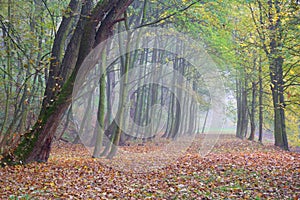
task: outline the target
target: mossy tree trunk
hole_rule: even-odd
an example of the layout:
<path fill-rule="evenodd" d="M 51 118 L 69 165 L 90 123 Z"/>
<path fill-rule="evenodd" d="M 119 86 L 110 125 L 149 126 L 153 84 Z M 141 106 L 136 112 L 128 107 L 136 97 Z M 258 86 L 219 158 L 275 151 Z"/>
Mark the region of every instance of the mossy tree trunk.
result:
<path fill-rule="evenodd" d="M 63 16 L 61 24 L 57 32 L 52 46 L 51 59 L 49 70 L 49 75 L 46 79 L 46 87 L 41 112 L 44 112 L 47 107 L 54 101 L 57 95 L 61 88 L 60 84 L 65 83 L 59 80 L 62 79 L 60 73 L 61 63 L 63 59 L 65 45 L 65 41 L 66 41 L 68 36 L 72 30 L 74 22 L 77 18 L 73 16 L 80 11 L 80 0 L 71 0 L 68 6 L 69 12 L 64 16 Z M 82 14 L 87 14 L 87 12 L 82 12 Z M 77 31 L 78 33 L 78 28 Z"/>
<path fill-rule="evenodd" d="M 94 135 L 96 135 L 96 142 L 93 154 L 93 157 L 97 158 L 100 157 L 101 150 L 103 145 L 103 141 L 105 125 L 104 116 L 105 118 L 105 100 L 106 102 L 105 96 L 106 98 L 105 92 L 106 86 L 105 88 L 106 82 L 106 75 L 107 74 L 103 73 L 101 77 L 100 76 L 99 87 L 100 88 L 99 95 L 98 108 L 97 115 L 97 119 L 99 126 L 99 127 L 96 126 L 94 130 Z M 101 71 L 103 71 L 104 72 L 106 63 L 106 51 L 104 50 L 102 54 L 102 62 L 100 68 L 101 66 Z"/>

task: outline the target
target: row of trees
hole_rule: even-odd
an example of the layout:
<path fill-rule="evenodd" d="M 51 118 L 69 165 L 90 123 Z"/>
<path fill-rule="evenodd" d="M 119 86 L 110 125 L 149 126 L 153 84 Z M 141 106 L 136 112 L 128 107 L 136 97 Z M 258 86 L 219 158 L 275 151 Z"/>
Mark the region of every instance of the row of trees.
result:
<path fill-rule="evenodd" d="M 253 65 L 248 67 L 253 70 L 244 70 L 243 75 L 244 79 L 243 83 L 244 91 L 240 89 L 241 98 L 239 102 L 248 104 L 241 99 L 249 99 L 249 109 L 244 111 L 242 115 L 246 123 L 241 122 L 241 126 L 246 128 L 247 118 L 247 114 L 250 116 L 251 132 L 249 139 L 253 140 L 254 136 L 256 117 L 256 108 L 259 107 L 259 131 L 262 135 L 263 117 L 263 108 L 265 104 L 263 100 L 264 93 L 267 93 L 267 98 L 272 98 L 272 104 L 268 104 L 272 109 L 273 120 L 271 123 L 274 131 L 275 145 L 287 150 L 288 146 L 287 131 L 292 137 L 293 133 L 296 137 L 299 132 L 299 115 L 295 113 L 291 112 L 299 103 L 299 46 L 296 39 L 300 36 L 298 31 L 295 31 L 295 27 L 299 18 L 299 12 L 298 5 L 285 1 L 274 1 L 270 0 L 266 2 L 256 1 L 248 4 L 246 8 L 251 20 L 252 29 L 248 29 L 248 33 L 244 34 L 241 43 L 242 49 L 252 56 L 245 60 Z M 290 120 L 294 123 L 294 127 L 290 125 L 287 129 L 287 124 Z M 237 134 L 242 135 L 246 133 L 242 131 L 238 131 Z M 259 98 L 258 103 L 256 99 L 257 93 Z M 268 73 L 268 77 L 266 77 L 265 73 Z M 285 117 L 288 113 L 288 118 Z M 248 84 L 247 79 L 250 80 Z M 248 85 L 250 83 L 250 90 Z M 260 142 L 262 137 L 260 136 Z"/>
<path fill-rule="evenodd" d="M 299 37 L 299 5 L 286 1 L 272 0 L 264 1 L 227 1 L 217 2 L 208 0 L 191 2 L 182 0 L 161 2 L 142 0 L 114 0 L 97 2 L 73 0 L 69 1 L 54 1 L 36 0 L 20 2 L 25 11 L 21 11 L 12 0 L 7 0 L 0 17 L 2 38 L 1 65 L 1 100 L 1 118 L 0 145 L 4 163 L 15 163 L 37 161 L 47 161 L 52 141 L 62 119 L 66 120 L 62 133 L 72 121 L 77 126 L 80 137 L 94 139 L 94 158 L 105 154 L 109 158 L 115 155 L 117 146 L 131 139 L 153 139 L 155 130 L 160 121 L 166 121 L 159 136 L 173 139 L 183 134 L 193 134 L 204 131 L 210 106 L 211 97 L 205 83 L 205 72 L 185 59 L 165 51 L 145 49 L 128 52 L 129 45 L 119 45 L 119 52 L 121 56 L 104 69 L 109 62 L 111 43 L 107 43 L 105 48 L 99 49 L 102 62 L 94 66 L 89 72 L 101 73 L 94 80 L 92 74 L 88 74 L 85 81 L 92 80 L 91 84 L 82 84 L 78 94 L 81 98 L 75 101 L 75 108 L 70 107 L 76 77 L 82 73 L 82 65 L 87 55 L 115 32 L 129 31 L 128 38 L 120 38 L 120 41 L 130 40 L 131 30 L 148 26 L 158 26 L 181 31 L 204 46 L 219 66 L 219 70 L 225 79 L 226 90 L 228 94 L 235 92 L 236 100 L 237 125 L 236 136 L 243 138 L 250 132 L 249 139 L 254 140 L 257 123 L 259 128 L 259 140 L 262 141 L 263 129 L 274 129 L 275 145 L 288 150 L 288 136 L 291 142 L 298 142 L 299 124 L 299 60 L 300 50 L 297 41 Z M 168 78 L 167 72 L 153 66 L 170 64 L 175 72 L 183 76 L 183 80 L 174 75 Z M 172 44 L 178 53 L 184 51 L 183 47 L 170 41 L 153 41 L 158 46 Z M 189 84 L 198 97 L 193 96 L 183 91 L 178 85 Z M 118 84 L 120 88 L 120 100 L 117 105 L 113 104 L 116 94 L 113 90 Z M 157 104 L 161 105 L 166 112 L 160 112 L 151 108 Z M 162 85 L 170 80 L 177 87 L 169 88 Z M 137 89 L 134 93 L 126 85 L 134 84 Z M 137 65 L 133 79 L 128 74 Z M 138 129 L 153 124 L 146 132 Z M 148 80 L 156 80 L 157 84 L 146 84 Z M 234 109 L 228 111 L 228 117 L 235 111 Z M 83 113 L 76 116 L 74 109 Z M 116 119 L 112 114 L 116 108 Z M 123 131 L 121 127 L 131 127 Z M 140 128 L 135 129 L 134 123 Z"/>
<path fill-rule="evenodd" d="M 262 143 L 262 138 L 263 130 L 273 129 L 275 140 L 275 145 L 288 150 L 288 142 L 287 135 L 295 146 L 299 143 L 299 113 L 298 115 L 300 97 L 299 92 L 299 46 L 298 42 L 299 38 L 299 4 L 295 1 L 281 1 L 275 0 L 263 1 L 255 0 L 242 2 L 238 1 L 234 2 L 224 1 L 222 3 L 210 2 L 209 4 L 196 6 L 187 15 L 180 18 L 183 21 L 188 22 L 183 25 L 190 30 L 196 30 L 195 34 L 200 32 L 215 59 L 223 68 L 224 76 L 228 77 L 227 87 L 231 90 L 235 89 L 237 105 L 237 126 L 236 135 L 241 138 L 248 137 L 253 141 L 258 126 L 259 139 Z M 202 19 L 198 24 L 188 23 L 191 18 L 198 19 Z"/>

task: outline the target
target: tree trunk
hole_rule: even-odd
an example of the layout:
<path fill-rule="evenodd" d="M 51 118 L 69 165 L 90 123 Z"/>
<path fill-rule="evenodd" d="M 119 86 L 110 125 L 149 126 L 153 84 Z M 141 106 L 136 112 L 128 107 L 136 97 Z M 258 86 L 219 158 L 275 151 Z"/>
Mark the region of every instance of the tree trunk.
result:
<path fill-rule="evenodd" d="M 205 131 L 206 124 L 209 112 L 209 107 L 206 112 L 206 113 L 203 125 L 201 133 L 204 133 Z"/>
<path fill-rule="evenodd" d="M 70 9 L 70 13 L 68 17 L 64 16 L 63 17 L 61 24 L 55 36 L 51 54 L 51 59 L 49 73 L 49 77 L 47 77 L 46 87 L 45 92 L 45 96 L 43 100 L 42 108 L 41 113 L 45 111 L 46 108 L 50 106 L 54 101 L 57 96 L 57 95 L 61 88 L 60 84 L 64 83 L 58 80 L 61 78 L 59 73 L 60 72 L 61 64 L 63 57 L 66 39 L 72 27 L 73 22 L 76 18 L 72 15 L 77 12 L 80 4 L 80 0 L 71 0 L 68 6 L 68 9 Z M 81 13 L 84 14 L 88 14 L 86 13 Z"/>
<path fill-rule="evenodd" d="M 271 87 L 273 99 L 274 113 L 274 130 L 275 142 L 275 146 L 278 146 L 283 149 L 288 150 L 288 144 L 286 132 L 285 121 L 285 104 L 283 91 L 282 66 L 283 60 L 280 56 L 279 58 L 275 59 L 274 63 L 270 65 L 271 77 L 271 83 L 272 83 Z M 274 68 L 276 71 L 276 73 L 273 72 Z"/>
<path fill-rule="evenodd" d="M 102 56 L 101 71 L 104 72 L 100 78 L 99 85 L 100 89 L 99 94 L 99 101 L 97 115 L 97 119 L 99 126 L 100 127 L 96 126 L 94 132 L 97 136 L 96 138 L 96 142 L 93 154 L 93 157 L 97 158 L 100 157 L 101 150 L 103 145 L 103 141 L 105 125 L 104 119 L 105 113 L 105 96 L 106 98 L 105 92 L 106 78 L 105 80 L 106 75 L 105 71 L 104 73 L 106 62 L 106 52 L 104 49 L 104 53 L 103 51 Z"/>
<path fill-rule="evenodd" d="M 247 104 L 247 90 L 246 92 L 247 81 L 245 75 L 246 74 L 242 74 L 244 75 L 243 80 L 238 79 L 236 84 L 237 96 L 237 125 L 236 136 L 240 138 L 244 138 L 244 137 L 247 132 L 248 119 Z"/>
<path fill-rule="evenodd" d="M 288 144 L 286 131 L 285 120 L 285 107 L 284 94 L 283 67 L 284 59 L 282 56 L 282 31 L 283 33 L 280 17 L 275 18 L 274 15 L 280 16 L 281 14 L 280 6 L 278 1 L 268 0 L 269 10 L 268 16 L 270 24 L 269 28 L 270 34 L 270 51 L 264 50 L 267 52 L 270 65 L 269 67 L 271 82 L 271 87 L 273 100 L 274 112 L 274 126 L 275 146 L 278 146 L 283 149 L 288 150 Z"/>
<path fill-rule="evenodd" d="M 263 89 L 262 80 L 263 82 L 262 77 L 262 64 L 261 57 L 260 55 L 259 66 L 259 142 L 263 143 L 262 142 L 263 132 Z"/>
<path fill-rule="evenodd" d="M 255 121 L 256 109 L 256 81 L 254 80 L 252 80 L 252 93 L 251 108 L 251 112 L 249 113 L 250 117 L 250 127 L 251 125 L 250 135 L 248 139 L 252 141 L 254 140 L 256 127 Z M 256 71 L 256 59 L 254 59 L 253 68 L 252 72 L 255 73 Z"/>

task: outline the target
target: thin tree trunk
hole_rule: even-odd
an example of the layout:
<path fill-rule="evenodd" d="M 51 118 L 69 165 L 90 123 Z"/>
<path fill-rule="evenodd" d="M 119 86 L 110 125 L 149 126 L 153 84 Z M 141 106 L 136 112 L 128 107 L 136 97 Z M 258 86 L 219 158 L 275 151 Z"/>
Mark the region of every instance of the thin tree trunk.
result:
<path fill-rule="evenodd" d="M 106 60 L 106 51 L 104 50 L 102 54 L 102 57 L 101 70 L 103 74 L 102 75 L 99 82 L 99 98 L 97 115 L 97 119 L 99 126 L 100 127 L 95 126 L 94 134 L 96 134 L 97 135 L 96 142 L 93 154 L 93 157 L 97 158 L 100 157 L 101 150 L 103 145 L 103 140 L 105 125 L 104 119 L 105 113 L 105 91 L 106 79 L 105 81 L 106 73 L 104 70 L 105 70 Z"/>
<path fill-rule="evenodd" d="M 206 124 L 209 112 L 209 107 L 206 112 L 206 113 L 203 125 L 201 133 L 204 133 L 205 131 Z"/>
<path fill-rule="evenodd" d="M 8 120 L 9 108 L 9 99 L 11 98 L 10 89 L 10 81 L 6 81 L 4 86 L 5 94 L 6 96 L 4 114 L 4 118 L 3 123 L 1 127 L 0 131 L 1 135 L 5 128 L 7 120 Z M 9 38 L 7 41 L 7 43 L 4 43 L 6 47 L 6 64 L 7 70 L 6 70 L 9 75 L 11 74 L 11 42 Z M 11 8 L 12 4 L 11 0 L 8 0 L 8 11 L 7 9 L 8 16 L 7 16 L 10 23 L 11 19 Z M 8 26 L 7 31 L 7 37 L 9 37 L 8 33 L 9 34 L 11 34 L 11 28 L 12 27 Z M 2 29 L 4 42 L 5 41 L 6 41 L 5 31 L 3 30 Z M 0 140 L 1 143 L 5 138 L 5 134 L 2 139 L 1 137 Z M 7 76 L 4 74 L 3 76 L 4 80 L 5 80 Z M 2 148 L 1 145 L 0 147 Z"/>
<path fill-rule="evenodd" d="M 259 58 L 259 142 L 263 143 L 262 142 L 263 136 L 263 89 L 262 80 L 263 82 L 262 77 L 262 66 L 261 55 Z"/>
<path fill-rule="evenodd" d="M 251 125 L 250 135 L 248 139 L 252 141 L 254 140 L 256 127 L 255 121 L 256 109 L 256 95 L 257 89 L 256 85 L 257 85 L 255 80 L 252 80 L 252 93 L 251 108 L 251 112 L 249 112 L 250 118 L 250 127 Z M 256 71 L 256 59 L 254 59 L 253 68 L 253 73 L 257 72 Z"/>

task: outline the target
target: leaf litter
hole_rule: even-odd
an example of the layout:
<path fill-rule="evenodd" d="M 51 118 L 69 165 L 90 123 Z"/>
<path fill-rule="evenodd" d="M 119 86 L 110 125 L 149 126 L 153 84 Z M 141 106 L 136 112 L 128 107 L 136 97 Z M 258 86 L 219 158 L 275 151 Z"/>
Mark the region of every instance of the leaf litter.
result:
<path fill-rule="evenodd" d="M 123 162 L 119 159 L 108 161 L 102 158 L 98 159 L 91 158 L 89 153 L 83 145 L 60 142 L 55 142 L 48 163 L 32 163 L 25 165 L 0 167 L 0 199 L 130 199 L 300 199 L 300 154 L 296 152 L 287 152 L 276 148 L 272 145 L 262 145 L 256 142 L 237 139 L 232 136 L 222 136 L 209 154 L 202 158 L 198 152 L 201 143 L 197 139 L 182 156 L 162 168 L 157 167 L 146 173 L 135 173 L 131 171 L 118 170 L 105 163 L 108 162 Z M 133 147 L 130 151 L 141 151 L 141 147 Z M 130 145 L 123 148 L 130 148 Z"/>

